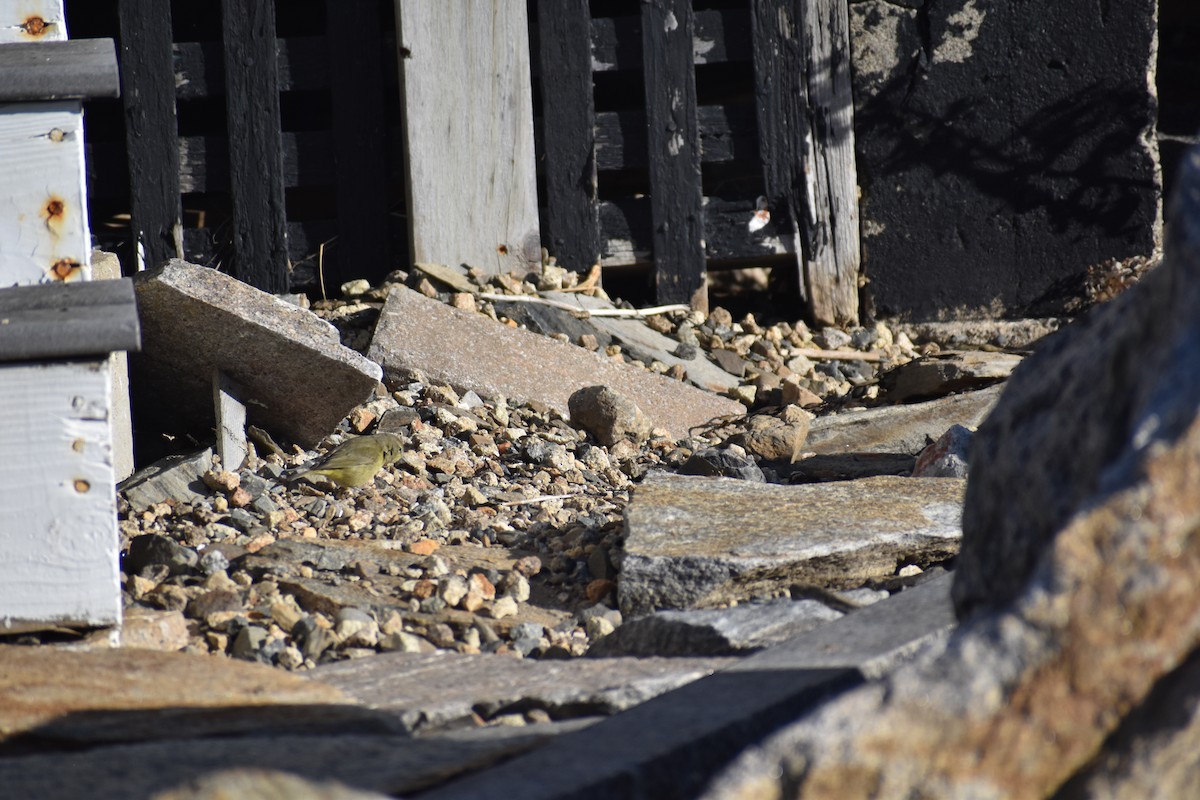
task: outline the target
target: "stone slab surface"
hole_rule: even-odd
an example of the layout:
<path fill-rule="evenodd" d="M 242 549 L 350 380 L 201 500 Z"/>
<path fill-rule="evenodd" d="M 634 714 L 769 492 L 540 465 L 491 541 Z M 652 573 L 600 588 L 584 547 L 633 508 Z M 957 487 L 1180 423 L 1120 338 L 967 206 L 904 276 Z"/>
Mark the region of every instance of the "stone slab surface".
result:
<path fill-rule="evenodd" d="M 656 359 L 669 367 L 679 364 L 687 370 L 689 382 L 704 389 L 721 392 L 739 384 L 738 379 L 711 361 L 700 350 L 694 359 L 682 359 L 673 354 L 680 341 L 653 330 L 642 319 L 600 316 L 577 319 L 569 310 L 523 303 L 525 315 L 534 315 L 547 334 L 558 330 L 568 334 L 582 330 L 593 333 L 601 344 L 616 340 L 633 357 L 647 363 Z M 583 310 L 612 309 L 614 305 L 606 300 L 577 293 L 547 292 L 542 296 L 559 303 L 565 303 Z"/>
<path fill-rule="evenodd" d="M 870 580 L 891 577 L 899 564 L 925 565 L 946 559 L 958 551 L 963 480 L 943 478 L 917 479 L 886 476 L 847 482 L 793 486 L 759 484 L 725 478 L 708 478 L 652 473 L 635 490 L 626 511 L 626 543 L 619 590 L 620 607 L 627 616 L 639 616 L 661 608 L 695 608 L 748 599 L 761 593 L 774 594 L 796 583 L 838 589 L 856 588 Z"/>
<path fill-rule="evenodd" d="M 0 743 L 34 737 L 37 741 L 88 742 L 131 741 L 284 729 L 321 731 L 389 729 L 386 717 L 360 707 L 333 687 L 256 664 L 199 656 L 143 650 L 100 650 L 77 652 L 54 648 L 3 646 L 0 650 Z"/>
<path fill-rule="evenodd" d="M 742 654 L 762 649 L 842 617 L 843 613 L 814 600 L 786 601 L 746 604 L 724 609 L 707 609 L 687 611 L 665 610 L 626 622 L 610 634 L 594 642 L 588 651 L 588 656 L 681 656 Z"/>
<path fill-rule="evenodd" d="M 615 713 L 631 708 L 658 695 L 732 665 L 736 658 L 645 658 L 549 660 L 523 660 L 501 655 L 472 655 L 438 652 L 426 654 L 395 653 L 326 665 L 311 672 L 314 679 L 331 685 L 371 707 L 397 715 L 406 729 L 437 728 L 468 722 L 475 714 L 489 720 L 499 714 L 544 709 L 553 718 Z"/>
<path fill-rule="evenodd" d="M 820 417 L 811 423 L 805 449 L 820 455 L 834 455 L 854 453 L 900 453 L 915 456 L 930 443 L 936 441 L 951 425 L 958 424 L 972 428 L 977 427 L 995 405 L 1003 387 L 997 386 L 921 403 L 848 411 L 835 415 Z"/>
<path fill-rule="evenodd" d="M 1021 361 L 1022 357 L 1016 354 L 982 351 L 948 351 L 922 357 L 897 367 L 881 376 L 880 387 L 886 391 L 889 401 L 902 403 L 917 399 L 941 397 L 955 392 L 968 391 L 986 387 L 1004 380 Z"/>
<path fill-rule="evenodd" d="M 341 344 L 336 329 L 311 313 L 214 270 L 173 259 L 157 269 L 138 274 L 135 284 L 143 334 L 143 351 L 130 359 L 138 412 L 188 425 L 212 422 L 212 376 L 218 368 L 241 386 L 251 423 L 280 432 L 307 448 L 316 445 L 355 406 L 368 399 L 382 375 L 379 366 Z"/>
<path fill-rule="evenodd" d="M 500 395 L 515 399 L 540 401 L 568 417 L 568 399 L 574 391 L 587 386 L 605 385 L 637 404 L 655 425 L 678 437 L 716 417 L 745 414 L 740 403 L 634 367 L 618 364 L 576 346 L 522 330 L 508 328 L 479 314 L 456 309 L 403 287 L 397 287 L 388 295 L 368 355 L 382 365 L 388 380 L 401 377 L 406 371 L 418 370 L 432 381 L 446 383 L 460 390 L 472 390 L 484 397 Z"/>
<path fill-rule="evenodd" d="M 803 717 L 827 700 L 862 682 L 861 663 L 871 676 L 912 658 L 923 645 L 935 649 L 954 624 L 947 579 L 940 579 L 908 590 L 771 649 L 741 660 L 735 666 L 661 696 L 579 732 L 561 736 L 502 765 L 458 779 L 423 795 L 424 800 L 463 800 L 481 797 L 520 797 L 524 800 L 619 797 L 630 800 L 695 797 L 713 774 L 746 747 L 791 720 Z"/>
<path fill-rule="evenodd" d="M 467 741 L 422 740 L 400 735 L 366 735 L 349 732 L 339 735 L 301 735 L 247 736 L 109 745 L 84 751 L 29 754 L 0 758 L 0 781 L 6 796 L 44 800 L 151 800 L 156 794 L 190 784 L 206 775 L 235 768 L 277 770 L 317 782 L 335 781 L 355 789 L 389 796 L 408 795 L 466 772 L 482 769 L 528 749 L 545 736 Z M 294 799 L 295 786 L 286 794 L 249 795 L 249 797 Z M 338 792 L 327 800 L 351 800 Z M 220 798 L 245 798 L 246 794 L 224 794 Z"/>

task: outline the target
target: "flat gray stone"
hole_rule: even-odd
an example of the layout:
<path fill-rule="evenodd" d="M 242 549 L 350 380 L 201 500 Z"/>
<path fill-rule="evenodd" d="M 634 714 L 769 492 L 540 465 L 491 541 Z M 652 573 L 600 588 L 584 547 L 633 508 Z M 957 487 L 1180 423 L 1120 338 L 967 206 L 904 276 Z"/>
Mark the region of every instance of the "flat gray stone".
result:
<path fill-rule="evenodd" d="M 218 368 L 241 386 L 250 422 L 280 433 L 309 448 L 329 434 L 349 411 L 369 398 L 382 375 L 379 366 L 340 344 L 336 329 L 310 312 L 211 269 L 173 259 L 157 269 L 137 274 L 135 284 L 143 334 L 143 351 L 129 360 L 134 379 L 135 405 L 152 419 L 190 426 L 213 423 L 212 376 Z"/>
<path fill-rule="evenodd" d="M 905 332 L 913 342 L 934 342 L 944 347 L 954 348 L 975 347 L 989 345 L 1006 349 L 1025 349 L 1034 345 L 1037 341 L 1062 327 L 1067 321 L 1059 318 L 999 320 L 968 320 L 944 322 L 917 322 L 897 324 L 894 333 Z"/>
<path fill-rule="evenodd" d="M 631 618 L 659 609 L 709 607 L 788 589 L 793 583 L 848 590 L 893 575 L 898 565 L 910 563 L 925 566 L 956 554 L 961 536 L 960 519 L 964 482 L 958 479 L 877 477 L 848 482 L 792 486 L 753 483 L 724 478 L 705 478 L 652 473 L 635 490 L 625 513 L 626 543 L 618 592 L 622 613 Z"/>
<path fill-rule="evenodd" d="M 835 415 L 820 417 L 811 423 L 805 450 L 821 455 L 836 455 L 856 453 L 884 453 L 916 455 L 953 425 L 958 424 L 971 428 L 977 427 L 995 405 L 1003 387 L 998 386 L 921 403 L 848 411 Z"/>
<path fill-rule="evenodd" d="M 213 450 L 209 448 L 192 454 L 166 457 L 138 471 L 117 486 L 117 490 L 124 494 L 134 510 L 140 512 L 155 504 L 170 500 L 178 502 L 193 503 L 210 496 L 211 492 L 203 482 L 202 476 L 213 467 Z"/>
<path fill-rule="evenodd" d="M 735 666 L 659 697 L 577 733 L 566 734 L 492 769 L 466 776 L 422 795 L 423 800 L 465 800 L 480 797 L 520 797 L 524 800 L 621 797 L 630 800 L 696 797 L 711 776 L 749 745 L 789 722 L 820 708 L 823 703 L 885 669 L 907 661 L 924 648 L 936 648 L 953 628 L 954 618 L 948 595 L 948 580 L 943 578 L 915 587 L 771 649 L 740 660 Z"/>
<path fill-rule="evenodd" d="M 312 678 L 335 688 L 377 710 L 395 714 L 407 730 L 437 729 L 468 723 L 476 714 L 487 720 L 499 714 L 541 708 L 554 718 L 617 713 L 734 664 L 736 659 L 718 658 L 688 659 L 648 658 L 545 660 L 524 660 L 505 655 L 470 655 L 441 652 L 424 654 L 394 653 L 326 665 L 310 673 Z"/>
<path fill-rule="evenodd" d="M 484 397 L 502 396 L 521 401 L 537 400 L 568 417 L 568 397 L 584 386 L 605 385 L 636 403 L 653 423 L 677 437 L 686 436 L 691 428 L 704 424 L 716 417 L 745 414 L 739 403 L 635 367 L 619 364 L 576 346 L 530 332 L 503 326 L 480 314 L 459 310 L 403 287 L 393 288 L 379 318 L 369 353 L 370 357 L 382 364 L 387 380 L 398 380 L 415 369 L 434 382 L 446 383 L 462 391 L 471 390 Z"/>
<path fill-rule="evenodd" d="M 880 387 L 886 391 L 889 401 L 903 403 L 915 399 L 924 399 L 940 397 L 956 392 L 975 390 L 993 385 L 1006 379 L 1024 357 L 1008 353 L 973 350 L 969 351 L 949 351 L 922 357 L 896 367 L 880 377 Z"/>
<path fill-rule="evenodd" d="M 479 770 L 529 749 L 545 738 L 545 734 L 469 741 L 420 740 L 404 735 L 366 735 L 347 732 L 338 736 L 282 734 L 109 745 L 84 751 L 50 752 L 0 759 L 0 782 L 7 796 L 53 800 L 124 800 L 153 797 L 215 773 L 233 769 L 276 770 L 320 782 L 335 781 L 360 791 L 376 792 L 389 797 L 409 794 L 467 772 Z M 227 794 L 220 797 L 297 797 L 294 789 L 282 794 Z M 335 792 L 328 800 L 352 800 L 352 796 Z M 181 799 L 191 795 L 172 795 Z"/>
<path fill-rule="evenodd" d="M 814 600 L 743 604 L 731 608 L 684 611 L 674 610 L 661 611 L 624 623 L 612 633 L 598 640 L 589 648 L 588 655 L 592 657 L 729 655 L 744 654 L 777 644 L 791 637 L 841 618 L 844 614 Z"/>
<path fill-rule="evenodd" d="M 682 359 L 672 354 L 678 346 L 679 341 L 650 329 L 642 319 L 598 316 L 587 318 L 584 322 L 607 334 L 622 345 L 623 349 L 635 358 L 647 363 L 651 360 L 657 360 L 669 366 L 682 365 L 687 371 L 689 382 L 699 387 L 713 391 L 720 392 L 738 385 L 738 379 L 712 362 L 700 350 L 694 359 Z M 555 301 L 569 303 L 586 310 L 615 308 L 609 301 L 576 293 L 548 292 L 544 296 Z"/>

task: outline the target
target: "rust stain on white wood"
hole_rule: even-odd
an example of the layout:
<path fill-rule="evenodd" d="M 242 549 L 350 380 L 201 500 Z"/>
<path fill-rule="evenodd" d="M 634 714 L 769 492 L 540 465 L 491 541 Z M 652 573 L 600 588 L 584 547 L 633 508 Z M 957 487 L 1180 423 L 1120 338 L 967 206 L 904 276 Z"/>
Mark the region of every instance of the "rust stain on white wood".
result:
<path fill-rule="evenodd" d="M 40 103 L 20 103 L 0 105 L 0 249 L 0 286 L 23 285 L 53 280 L 89 280 L 90 233 L 87 221 L 82 106 L 78 100 Z M 0 0 L 0 44 L 67 39 L 61 0 Z"/>
<path fill-rule="evenodd" d="M 0 630 L 41 623 L 99 626 L 116 624 L 121 619 L 115 485 L 111 448 L 108 358 L 74 363 L 0 365 L 0 540 Z"/>
<path fill-rule="evenodd" d="M 534 269 L 541 265 L 526 6 L 524 0 L 409 2 L 396 0 L 400 70 L 413 261 L 470 265 L 494 272 Z"/>

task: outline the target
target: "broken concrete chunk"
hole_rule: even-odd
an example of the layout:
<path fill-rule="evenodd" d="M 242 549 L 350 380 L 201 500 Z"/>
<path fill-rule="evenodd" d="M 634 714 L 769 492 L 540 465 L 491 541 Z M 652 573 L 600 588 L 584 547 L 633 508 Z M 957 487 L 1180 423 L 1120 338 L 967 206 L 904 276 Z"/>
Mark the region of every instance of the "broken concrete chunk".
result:
<path fill-rule="evenodd" d="M 869 478 L 852 482 L 797 486 L 765 485 L 720 478 L 698 478 L 652 473 L 635 489 L 626 513 L 626 544 L 619 588 L 620 609 L 628 618 L 664 608 L 697 608 L 783 592 L 796 583 L 840 589 L 852 588 L 893 575 L 899 564 L 925 565 L 946 559 L 958 551 L 963 481 L 954 479 Z"/>
<path fill-rule="evenodd" d="M 391 291 L 376 328 L 369 355 L 383 366 L 387 380 L 397 380 L 413 370 L 422 373 L 429 381 L 443 383 L 487 397 L 500 395 L 521 400 L 543 402 L 565 417 L 569 415 L 568 400 L 573 391 L 592 385 L 605 385 L 636 403 L 651 419 L 677 437 L 687 436 L 690 429 L 722 416 L 740 414 L 745 409 L 735 402 L 632 366 L 617 363 L 573 345 L 525 331 L 505 327 L 481 315 L 456 309 L 401 286 Z"/>
<path fill-rule="evenodd" d="M 211 382 L 214 368 L 221 370 L 240 385 L 250 421 L 281 432 L 306 448 L 314 446 L 355 406 L 368 399 L 382 375 L 379 366 L 340 344 L 336 329 L 309 312 L 216 271 L 174 259 L 157 269 L 138 274 L 135 283 L 143 333 L 143 351 L 130 361 L 139 412 L 153 419 L 192 425 L 198 420 L 213 421 Z"/>
<path fill-rule="evenodd" d="M 928 446 L 918 457 L 912 473 L 912 477 L 944 477 L 967 478 L 970 453 L 974 432 L 960 425 L 954 425 L 934 443 Z"/>

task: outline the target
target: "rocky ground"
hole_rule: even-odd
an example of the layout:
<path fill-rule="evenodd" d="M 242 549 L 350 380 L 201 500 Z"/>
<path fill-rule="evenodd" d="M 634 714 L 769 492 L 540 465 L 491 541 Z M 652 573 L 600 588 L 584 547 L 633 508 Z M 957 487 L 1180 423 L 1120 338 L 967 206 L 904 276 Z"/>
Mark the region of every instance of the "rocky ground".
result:
<path fill-rule="evenodd" d="M 173 468 L 203 481 L 180 482 L 156 496 L 143 485 L 120 494 L 124 597 L 129 620 L 153 620 L 145 629 L 188 651 L 254 660 L 292 670 L 383 651 L 493 653 L 536 658 L 580 657 L 623 622 L 616 598 L 624 554 L 623 516 L 632 488 L 651 470 L 728 475 L 775 483 L 796 482 L 810 415 L 889 402 L 879 376 L 920 356 L 938 353 L 936 341 L 914 342 L 880 322 L 866 328 L 810 330 L 803 322 L 759 323 L 752 314 L 737 320 L 720 307 L 708 314 L 682 309 L 645 317 L 645 326 L 675 341 L 674 355 L 694 360 L 699 350 L 731 376 L 725 392 L 747 410 L 681 438 L 637 420 L 619 422 L 617 432 L 573 422 L 538 401 L 523 404 L 462 392 L 412 373 L 352 412 L 315 452 L 277 443 L 263 429 L 251 428 L 251 454 L 242 470 L 227 472 L 209 450 Z M 381 306 L 396 284 L 515 327 L 530 305 L 501 298 L 537 299 L 538 292 L 578 289 L 579 276 L 549 266 L 537 277 L 446 274 L 432 269 L 392 274 L 393 282 L 374 288 L 361 281 L 342 286 L 346 299 L 315 301 L 311 310 L 339 328 L 344 345 L 365 353 Z M 347 437 L 380 431 L 398 432 L 407 443 L 401 458 L 360 489 L 340 489 L 330 483 L 288 480 L 289 473 Z M 632 355 L 614 340 L 602 347 L 607 358 L 681 380 L 689 378 L 683 366 Z M 601 347 L 595 335 L 583 334 L 574 343 L 591 350 Z M 789 595 L 784 586 L 765 589 L 755 600 Z M 824 598 L 835 609 L 844 601 Z"/>

